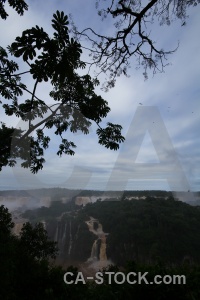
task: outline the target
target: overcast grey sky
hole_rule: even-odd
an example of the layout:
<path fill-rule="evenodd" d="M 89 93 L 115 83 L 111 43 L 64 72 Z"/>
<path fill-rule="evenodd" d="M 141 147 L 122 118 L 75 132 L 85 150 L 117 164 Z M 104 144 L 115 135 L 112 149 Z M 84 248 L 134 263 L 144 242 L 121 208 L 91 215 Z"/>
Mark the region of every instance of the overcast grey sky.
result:
<path fill-rule="evenodd" d="M 82 134 L 69 134 L 77 146 L 75 156 L 64 156 L 60 158 L 56 155 L 58 140 L 52 134 L 52 141 L 46 153 L 46 162 L 42 171 L 35 175 L 31 174 L 29 170 L 23 169 L 19 165 L 14 168 L 4 168 L 0 174 L 0 189 L 16 189 L 50 187 L 59 187 L 89 189 L 128 189 L 139 190 L 143 189 L 188 190 L 196 191 L 200 190 L 200 98 L 200 41 L 199 37 L 200 19 L 200 6 L 189 10 L 190 16 L 185 27 L 179 21 L 168 27 L 155 26 L 157 44 L 166 49 L 174 49 L 179 41 L 179 49 L 168 58 L 170 65 L 166 68 L 164 73 L 153 76 L 149 72 L 149 79 L 145 82 L 141 70 L 135 70 L 134 64 L 129 72 L 131 76 L 127 78 L 123 76 L 118 79 L 115 87 L 105 94 L 99 87 L 97 91 L 108 101 L 111 111 L 106 119 L 105 123 L 109 121 L 122 125 L 123 129 L 122 133 L 127 139 L 118 151 L 113 152 L 98 144 L 95 125 L 92 126 L 90 134 L 86 136 Z M 52 0 L 44 1 L 28 0 L 29 10 L 21 17 L 8 8 L 9 16 L 6 21 L 0 20 L 0 34 L 1 46 L 5 47 L 13 42 L 17 35 L 21 35 L 22 31 L 36 25 L 43 27 L 48 33 L 52 33 L 51 22 L 53 13 L 57 10 L 62 10 L 67 14 L 71 13 L 75 23 L 80 30 L 89 27 L 96 28 L 100 33 L 106 30 L 110 32 L 114 29 L 106 19 L 103 24 L 95 11 L 95 1 L 91 0 L 80 1 Z M 22 123 L 19 119 L 7 117 L 1 111 L 1 121 L 7 122 L 11 125 L 22 127 Z M 41 87 L 38 93 L 40 98 L 45 99 L 47 94 L 45 88 Z M 31 80 L 27 77 L 27 84 L 31 86 Z"/>

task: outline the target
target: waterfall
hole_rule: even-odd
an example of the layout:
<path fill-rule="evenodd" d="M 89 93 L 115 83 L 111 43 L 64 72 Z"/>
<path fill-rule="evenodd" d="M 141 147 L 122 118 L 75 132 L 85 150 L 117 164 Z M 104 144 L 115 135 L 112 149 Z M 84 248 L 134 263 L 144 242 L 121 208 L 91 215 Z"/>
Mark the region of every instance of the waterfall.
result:
<path fill-rule="evenodd" d="M 80 225 L 79 223 L 77 231 L 75 235 L 75 238 L 77 241 L 79 232 L 80 226 Z"/>
<path fill-rule="evenodd" d="M 103 231 L 102 223 L 101 225 L 98 221 L 98 226 L 97 231 L 102 233 Z"/>
<path fill-rule="evenodd" d="M 54 239 L 55 242 L 58 242 L 58 225 L 57 223 L 56 231 Z"/>
<path fill-rule="evenodd" d="M 40 222 L 42 223 L 44 229 L 46 230 L 46 221 L 44 220 Z"/>
<path fill-rule="evenodd" d="M 70 236 L 69 242 L 68 255 L 70 255 L 72 246 L 72 241 L 73 243 L 72 239 L 71 226 L 71 220 L 70 223 L 70 231 L 69 238 Z"/>
<path fill-rule="evenodd" d="M 86 221 L 89 231 L 96 235 L 98 237 L 94 242 L 92 246 L 91 255 L 92 256 L 88 259 L 91 260 L 97 260 L 99 256 L 99 261 L 107 261 L 106 246 L 106 235 L 103 231 L 103 229 L 102 225 L 98 220 L 91 217 L 89 221 Z M 98 248 L 97 241 L 100 240 L 100 251 L 98 256 Z M 94 228 L 94 223 L 97 223 L 98 226 L 96 230 Z"/>
<path fill-rule="evenodd" d="M 21 223 L 15 223 L 13 230 L 12 230 L 15 235 L 19 236 L 22 228 L 23 226 L 23 222 L 19 222 Z"/>
<path fill-rule="evenodd" d="M 66 233 L 67 223 L 65 223 L 64 231 L 62 239 L 62 244 L 66 243 L 65 242 L 66 237 Z"/>
<path fill-rule="evenodd" d="M 97 251 L 98 253 L 97 249 L 98 251 L 97 244 L 98 239 L 96 239 L 93 244 L 92 247 L 91 253 L 90 260 L 97 260 L 98 259 L 97 254 L 98 256 Z"/>
<path fill-rule="evenodd" d="M 106 247 L 106 238 L 107 237 L 103 236 L 101 238 L 100 254 L 100 261 L 105 261 L 107 260 Z"/>

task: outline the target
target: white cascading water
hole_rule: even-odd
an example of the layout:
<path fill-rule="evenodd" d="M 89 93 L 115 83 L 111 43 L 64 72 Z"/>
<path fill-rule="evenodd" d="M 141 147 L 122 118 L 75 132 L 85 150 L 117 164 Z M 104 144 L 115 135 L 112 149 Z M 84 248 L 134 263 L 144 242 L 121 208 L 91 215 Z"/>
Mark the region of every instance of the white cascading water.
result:
<path fill-rule="evenodd" d="M 90 260 L 97 260 L 97 251 L 98 253 L 97 249 L 98 251 L 97 247 L 97 243 L 98 239 L 96 239 L 93 244 L 92 247 L 91 253 Z"/>
<path fill-rule="evenodd" d="M 62 239 L 62 244 L 64 245 L 66 237 L 66 236 L 67 222 L 66 224 L 65 222 L 64 233 Z"/>
<path fill-rule="evenodd" d="M 70 232 L 69 237 L 70 237 L 69 242 L 68 255 L 70 255 L 72 247 L 72 242 L 73 242 L 72 238 L 71 227 L 71 220 L 69 226 L 70 224 L 69 228 L 70 226 L 70 230 L 69 234 Z"/>
<path fill-rule="evenodd" d="M 107 261 L 106 246 L 106 235 L 103 231 L 102 224 L 100 224 L 98 220 L 91 217 L 89 221 L 86 221 L 86 223 L 90 231 L 96 235 L 98 237 L 94 242 L 92 246 L 91 255 L 89 259 L 89 261 L 93 261 L 98 259 L 99 256 L 99 261 Z M 100 251 L 98 256 L 98 250 L 97 243 L 99 239 L 100 241 Z M 96 223 L 98 227 L 96 228 L 98 229 L 94 229 L 94 223 Z"/>
<path fill-rule="evenodd" d="M 54 239 L 55 242 L 58 242 L 58 225 L 57 223 L 56 231 Z"/>

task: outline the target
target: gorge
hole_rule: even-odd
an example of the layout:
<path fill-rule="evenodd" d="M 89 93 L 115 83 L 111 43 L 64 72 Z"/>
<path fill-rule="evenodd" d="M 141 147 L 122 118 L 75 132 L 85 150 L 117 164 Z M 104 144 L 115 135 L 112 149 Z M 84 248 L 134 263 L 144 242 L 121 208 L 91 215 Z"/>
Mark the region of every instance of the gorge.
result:
<path fill-rule="evenodd" d="M 57 242 L 59 252 L 56 262 L 64 266 L 74 265 L 78 267 L 97 269 L 112 264 L 123 266 L 128 262 L 132 260 L 143 263 L 155 262 L 158 258 L 171 263 L 183 262 L 186 257 L 193 261 L 200 262 L 200 213 L 199 206 L 193 206 L 174 199 L 169 193 L 151 194 L 144 191 L 137 194 L 129 194 L 120 201 L 113 196 L 106 201 L 101 201 L 100 195 L 96 195 L 97 201 L 93 203 L 93 198 L 85 193 L 79 198 L 74 197 L 69 202 L 64 202 L 61 197 L 57 197 L 57 200 L 52 201 L 49 207 L 40 207 L 36 209 L 30 209 L 20 213 L 18 211 L 18 216 L 13 216 L 13 220 L 16 224 L 14 231 L 17 236 L 25 221 L 29 221 L 32 223 L 42 222 L 51 240 Z M 88 199 L 92 199 L 91 203 Z"/>

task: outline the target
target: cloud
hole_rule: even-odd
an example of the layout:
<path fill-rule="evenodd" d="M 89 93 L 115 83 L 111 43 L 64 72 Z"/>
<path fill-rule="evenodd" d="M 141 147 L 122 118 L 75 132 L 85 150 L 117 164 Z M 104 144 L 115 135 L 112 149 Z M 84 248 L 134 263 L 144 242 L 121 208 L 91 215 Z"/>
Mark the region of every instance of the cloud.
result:
<path fill-rule="evenodd" d="M 179 39 L 180 45 L 177 51 L 168 58 L 172 64 L 166 67 L 164 73 L 153 76 L 149 72 L 149 79 L 145 82 L 141 70 L 135 70 L 134 64 L 129 71 L 131 76 L 129 79 L 123 76 L 117 79 L 116 86 L 107 93 L 102 92 L 99 86 L 96 91 L 108 101 L 111 111 L 103 122 L 103 126 L 109 121 L 122 125 L 123 133 L 126 138 L 138 107 L 147 106 L 153 106 L 157 107 L 170 139 L 179 160 L 192 189 L 200 190 L 199 172 L 200 168 L 199 149 L 199 127 L 200 98 L 199 79 L 200 61 L 199 57 L 200 49 L 200 40 L 198 39 L 200 22 L 199 16 L 200 6 L 191 11 L 191 15 L 187 22 L 187 26 L 183 27 L 177 22 L 168 27 L 153 26 L 155 34 L 157 45 L 170 49 L 175 48 Z M 140 179 L 133 176 L 131 152 L 138 146 L 133 144 L 131 140 L 126 140 L 118 152 L 111 151 L 98 144 L 98 139 L 95 133 L 96 127 L 92 125 L 91 132 L 87 137 L 82 134 L 66 134 L 67 138 L 77 144 L 76 154 L 72 157 L 66 156 L 60 158 L 55 155 L 60 141 L 51 133 L 52 143 L 46 154 L 46 163 L 43 170 L 37 175 L 33 175 L 28 171 L 18 167 L 14 169 L 4 168 L 0 174 L 1 188 L 8 186 L 8 181 L 10 187 L 21 187 L 58 186 L 66 183 L 72 186 L 84 185 L 91 188 L 103 189 L 108 182 L 114 168 L 118 168 L 121 179 L 125 175 L 129 178 L 126 187 L 136 189 L 149 189 L 150 187 L 158 189 L 170 189 L 167 180 L 162 178 L 165 170 L 160 170 L 160 177 L 153 178 L 155 167 L 151 165 L 152 175 L 149 179 Z M 97 16 L 94 5 L 94 1 L 87 0 L 84 5 L 80 5 L 80 1 L 48 1 L 48 9 L 45 1 L 34 0 L 29 2 L 29 11 L 25 13 L 23 17 L 18 16 L 13 10 L 9 9 L 10 16 L 7 21 L 0 20 L 0 26 L 6 29 L 0 34 L 1 40 L 1 45 L 5 47 L 12 42 L 23 30 L 36 25 L 42 26 L 48 32 L 52 33 L 51 24 L 52 15 L 58 9 L 73 14 L 75 23 L 82 29 L 89 26 L 94 27 L 101 32 L 107 28 L 109 35 L 113 30 L 108 19 L 101 23 Z M 140 163 L 140 173 L 149 172 L 146 165 L 141 166 L 142 162 L 154 162 L 151 141 L 145 142 L 138 155 Z M 51 86 L 47 85 L 39 87 L 38 94 L 40 98 L 51 100 L 47 95 Z M 162 136 L 160 136 L 159 125 L 157 125 L 157 137 L 158 143 L 162 141 Z M 129 149 L 116 166 L 117 161 L 125 148 Z M 133 135 L 139 136 L 140 132 L 139 128 L 132 128 Z M 12 125 L 21 124 L 17 118 L 12 117 Z M 26 76 L 26 84 L 32 87 L 32 80 Z M 6 122 L 9 118 L 1 113 L 1 120 Z M 171 155 L 167 148 L 163 155 L 167 157 Z M 144 118 L 140 124 L 149 121 Z"/>

